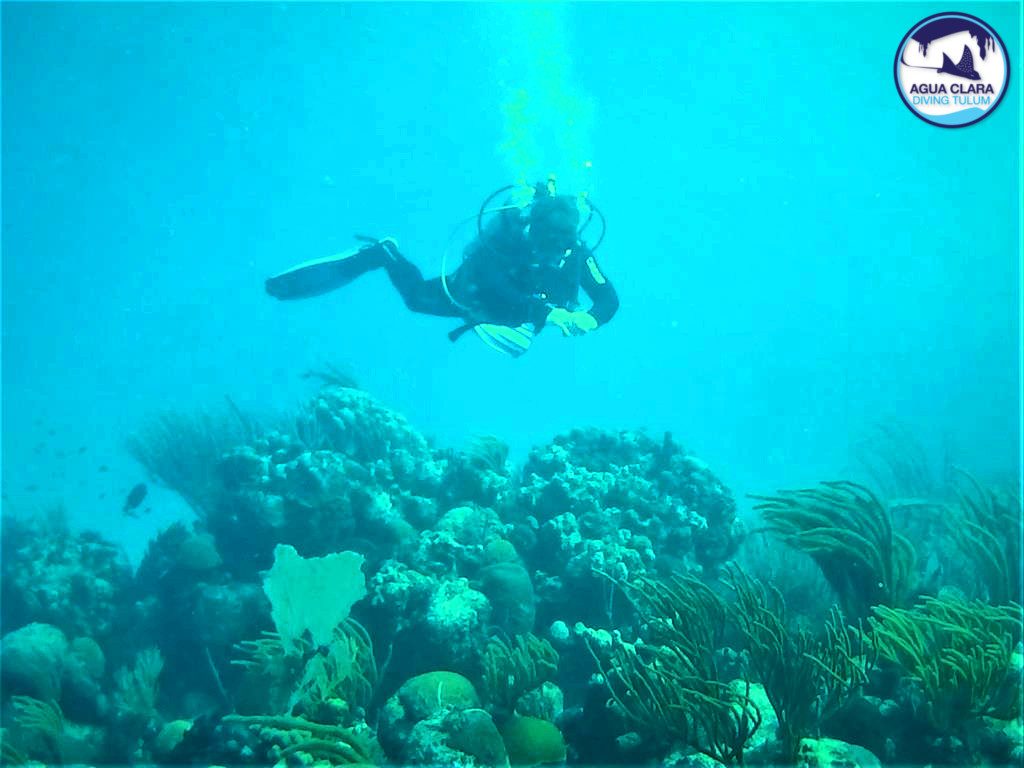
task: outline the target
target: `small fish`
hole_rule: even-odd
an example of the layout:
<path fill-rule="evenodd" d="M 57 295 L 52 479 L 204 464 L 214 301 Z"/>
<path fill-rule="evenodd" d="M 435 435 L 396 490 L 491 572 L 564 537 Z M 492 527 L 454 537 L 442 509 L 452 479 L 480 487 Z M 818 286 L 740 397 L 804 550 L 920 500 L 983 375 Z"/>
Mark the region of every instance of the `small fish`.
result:
<path fill-rule="evenodd" d="M 135 510 L 145 498 L 147 494 L 147 487 L 145 483 L 137 483 L 128 494 L 124 502 L 123 510 L 123 514 L 133 516 L 137 514 Z"/>
<path fill-rule="evenodd" d="M 104 464 L 99 466 L 98 471 L 101 472 L 107 472 L 109 469 L 107 465 Z"/>
<path fill-rule="evenodd" d="M 87 446 L 83 445 L 78 448 L 78 453 L 80 454 L 84 454 L 87 450 Z"/>

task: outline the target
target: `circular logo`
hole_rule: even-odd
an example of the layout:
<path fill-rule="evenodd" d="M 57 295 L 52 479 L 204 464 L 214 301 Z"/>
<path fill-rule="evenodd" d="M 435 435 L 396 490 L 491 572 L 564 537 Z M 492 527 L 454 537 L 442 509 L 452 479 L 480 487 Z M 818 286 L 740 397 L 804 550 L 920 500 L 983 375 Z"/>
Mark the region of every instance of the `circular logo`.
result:
<path fill-rule="evenodd" d="M 909 109 L 923 120 L 937 126 L 951 128 L 964 127 L 978 122 L 990 114 L 1003 98 L 1009 79 L 1009 62 L 1004 44 L 996 32 L 979 18 L 967 14 L 950 12 L 933 15 L 920 21 L 904 37 L 897 50 L 894 67 L 896 85 L 902 99 Z"/>

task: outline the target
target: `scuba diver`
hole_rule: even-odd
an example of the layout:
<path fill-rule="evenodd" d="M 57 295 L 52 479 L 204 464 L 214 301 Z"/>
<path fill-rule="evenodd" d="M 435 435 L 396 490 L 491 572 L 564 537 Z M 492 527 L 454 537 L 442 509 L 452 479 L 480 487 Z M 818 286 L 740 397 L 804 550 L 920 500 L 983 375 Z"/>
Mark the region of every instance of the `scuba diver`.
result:
<path fill-rule="evenodd" d="M 528 350 L 535 335 L 547 325 L 556 325 L 566 336 L 587 334 L 608 322 L 620 306 L 616 291 L 598 265 L 593 254 L 603 238 L 604 216 L 586 199 L 557 193 L 553 178 L 532 186 L 529 200 L 519 205 L 511 200 L 491 210 L 487 206 L 501 193 L 523 189 L 516 184 L 500 188 L 484 201 L 477 216 L 477 236 L 465 247 L 461 264 L 449 275 L 445 256 L 439 277 L 425 280 L 419 268 L 402 255 L 394 238 L 375 239 L 357 250 L 300 264 L 265 281 L 269 295 L 286 301 L 319 295 L 343 286 L 369 271 L 384 268 L 407 307 L 414 312 L 462 319 L 465 323 L 448 334 L 453 341 L 471 329 L 491 347 L 517 358 Z M 580 237 L 596 213 L 602 224 L 602 233 L 594 247 L 588 247 Z M 580 287 L 592 301 L 589 309 L 580 309 Z M 581 205 L 588 214 L 581 226 Z M 484 226 L 485 214 L 497 214 Z"/>

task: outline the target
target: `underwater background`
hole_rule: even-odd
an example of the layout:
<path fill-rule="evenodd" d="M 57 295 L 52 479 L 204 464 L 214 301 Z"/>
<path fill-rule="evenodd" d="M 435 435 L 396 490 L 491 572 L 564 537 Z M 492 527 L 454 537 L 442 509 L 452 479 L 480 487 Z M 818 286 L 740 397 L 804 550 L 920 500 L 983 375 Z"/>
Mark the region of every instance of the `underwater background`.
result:
<path fill-rule="evenodd" d="M 914 23 L 950 7 L 928 3 L 579 4 L 5 3 L 2 8 L 2 380 L 3 592 L 5 761 L 213 763 L 292 761 L 504 764 L 686 761 L 694 751 L 730 764 L 737 751 L 705 747 L 757 704 L 736 679 L 754 683 L 764 717 L 780 712 L 770 681 L 797 678 L 798 659 L 825 659 L 802 669 L 806 731 L 763 723 L 745 762 L 830 760 L 799 753 L 801 736 L 829 736 L 869 750 L 884 763 L 1011 763 L 1021 758 L 1020 693 L 1020 3 L 961 3 L 1001 35 L 1012 67 L 1005 100 L 988 119 L 959 131 L 918 121 L 901 102 L 892 78 L 893 52 Z M 274 302 L 262 281 L 294 263 L 352 248 L 355 234 L 392 235 L 429 277 L 494 189 L 553 175 L 564 192 L 586 191 L 608 220 L 598 255 L 622 302 L 618 315 L 592 335 L 566 339 L 550 328 L 520 360 L 503 357 L 470 336 L 450 343 L 453 321 L 409 313 L 382 273 L 308 302 Z M 362 556 L 366 598 L 292 640 L 272 612 L 272 572 L 345 550 Z M 893 627 L 917 627 L 918 659 L 939 658 L 933 680 L 911 667 Z M 753 616 L 766 605 L 790 635 L 776 658 Z M 303 717 L 305 751 L 278 721 L 224 721 L 228 717 Z M 353 576 L 351 557 L 322 562 L 330 588 Z M 726 703 L 699 711 L 671 698 L 681 691 Z M 452 736 L 497 728 L 502 738 L 486 747 Z M 673 668 L 667 658 L 705 659 L 703 668 Z M 125 500 L 140 482 L 147 491 L 136 507 Z"/>

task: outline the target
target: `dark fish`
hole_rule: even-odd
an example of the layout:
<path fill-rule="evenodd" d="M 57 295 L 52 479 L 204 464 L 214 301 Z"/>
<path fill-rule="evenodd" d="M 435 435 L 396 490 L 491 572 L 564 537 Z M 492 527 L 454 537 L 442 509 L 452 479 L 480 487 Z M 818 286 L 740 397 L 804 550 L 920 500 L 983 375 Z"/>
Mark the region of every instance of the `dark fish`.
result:
<path fill-rule="evenodd" d="M 134 510 L 138 507 L 145 498 L 147 494 L 147 486 L 143 483 L 139 483 L 131 489 L 126 498 L 124 503 L 123 510 L 123 514 L 134 514 Z"/>
<path fill-rule="evenodd" d="M 108 466 L 104 464 L 105 465 L 100 465 L 98 471 L 101 472 L 107 472 L 108 470 Z"/>
<path fill-rule="evenodd" d="M 78 448 L 78 453 L 81 454 L 85 453 L 87 451 L 87 447 L 83 445 Z"/>

